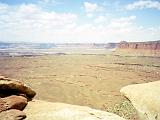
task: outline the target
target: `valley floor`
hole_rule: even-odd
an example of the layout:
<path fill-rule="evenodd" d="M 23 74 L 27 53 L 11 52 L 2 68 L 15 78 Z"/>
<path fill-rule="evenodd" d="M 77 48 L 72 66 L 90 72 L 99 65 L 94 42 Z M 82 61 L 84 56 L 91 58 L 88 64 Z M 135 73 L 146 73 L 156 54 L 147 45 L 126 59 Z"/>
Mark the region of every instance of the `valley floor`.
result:
<path fill-rule="evenodd" d="M 143 83 L 147 82 L 160 80 L 160 58 L 144 57 L 130 57 L 110 55 L 73 55 L 50 55 L 42 56 L 20 57 L 0 57 L 0 71 L 1 75 L 20 80 L 29 85 L 37 92 L 36 99 L 46 100 L 52 102 L 62 102 L 72 104 L 87 106 L 98 109 L 105 110 L 116 105 L 121 103 L 127 99 L 120 95 L 119 89 L 123 87 L 130 84 Z"/>

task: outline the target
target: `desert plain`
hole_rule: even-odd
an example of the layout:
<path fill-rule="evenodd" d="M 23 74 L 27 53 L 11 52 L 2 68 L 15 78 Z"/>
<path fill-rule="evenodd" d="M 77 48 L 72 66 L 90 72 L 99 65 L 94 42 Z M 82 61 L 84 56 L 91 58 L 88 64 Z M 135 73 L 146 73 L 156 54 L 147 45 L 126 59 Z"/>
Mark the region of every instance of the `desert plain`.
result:
<path fill-rule="evenodd" d="M 121 88 L 127 85 L 133 84 L 150 82 L 159 80 L 160 76 L 160 57 L 150 57 L 122 56 L 114 54 L 58 54 L 56 55 L 30 56 L 16 57 L 0 57 L 0 71 L 1 75 L 16 79 L 22 81 L 31 87 L 37 92 L 36 99 L 38 99 L 53 102 L 60 102 L 84 106 L 88 106 L 92 108 L 108 111 L 114 112 L 119 115 L 131 120 L 136 119 L 136 114 L 131 109 L 131 113 L 129 113 L 131 108 L 125 108 L 123 104 L 128 100 L 124 97 L 119 92 Z M 119 112 L 120 107 L 123 107 L 122 113 Z M 114 107 L 119 105 L 121 106 L 116 108 Z"/>

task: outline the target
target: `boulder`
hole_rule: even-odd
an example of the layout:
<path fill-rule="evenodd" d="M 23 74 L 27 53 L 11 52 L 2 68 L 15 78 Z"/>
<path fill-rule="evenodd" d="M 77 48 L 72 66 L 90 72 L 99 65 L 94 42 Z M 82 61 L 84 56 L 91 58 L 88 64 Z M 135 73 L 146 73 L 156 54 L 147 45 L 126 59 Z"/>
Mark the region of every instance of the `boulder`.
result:
<path fill-rule="evenodd" d="M 14 109 L 23 110 L 24 108 L 27 104 L 28 103 L 26 98 L 21 96 L 20 96 L 13 95 L 8 97 L 2 98 L 0 98 L 0 112 L 11 109 Z"/>
<path fill-rule="evenodd" d="M 124 118 L 119 117 L 119 116 L 112 113 L 110 113 L 103 111 L 92 109 L 88 107 L 72 105 L 61 103 L 54 103 L 37 100 L 33 100 L 35 101 L 30 101 L 27 106 L 24 110 L 27 116 L 26 120 L 124 120 Z"/>
<path fill-rule="evenodd" d="M 4 111 L 0 113 L 0 120 L 23 120 L 25 117 L 26 119 L 26 117 L 25 113 L 19 110 L 13 109 L 5 111 Z"/>
<path fill-rule="evenodd" d="M 153 82 L 141 84 L 129 85 L 125 87 L 123 87 L 120 91 L 123 95 L 127 97 L 132 103 L 133 105 L 136 109 L 139 114 L 141 120 L 160 120 L 160 81 L 155 81 L 157 82 Z"/>
<path fill-rule="evenodd" d="M 2 76 L 0 78 L 0 97 L 3 97 L 12 95 L 16 95 L 23 94 L 27 96 L 27 98 L 32 99 L 36 94 L 36 92 L 31 89 L 31 88 L 19 81 L 14 80 L 7 78 L 6 78 Z"/>

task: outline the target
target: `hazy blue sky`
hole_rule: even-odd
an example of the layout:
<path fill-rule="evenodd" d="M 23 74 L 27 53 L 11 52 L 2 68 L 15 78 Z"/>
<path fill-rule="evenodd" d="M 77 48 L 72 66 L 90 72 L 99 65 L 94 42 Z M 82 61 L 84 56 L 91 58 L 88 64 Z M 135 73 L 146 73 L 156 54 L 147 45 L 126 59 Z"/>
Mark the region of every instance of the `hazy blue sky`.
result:
<path fill-rule="evenodd" d="M 0 0 L 0 41 L 13 41 L 36 42 L 48 42 L 61 43 L 63 42 L 68 43 L 73 42 L 84 43 L 100 43 L 126 41 L 141 41 L 160 40 L 160 0 Z"/>

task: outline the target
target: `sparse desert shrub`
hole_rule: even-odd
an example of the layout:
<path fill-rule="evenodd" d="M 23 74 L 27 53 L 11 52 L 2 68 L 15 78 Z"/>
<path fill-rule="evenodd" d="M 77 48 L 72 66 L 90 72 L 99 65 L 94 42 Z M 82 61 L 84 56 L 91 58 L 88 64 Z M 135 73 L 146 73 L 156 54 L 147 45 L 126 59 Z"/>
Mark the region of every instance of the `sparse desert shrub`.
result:
<path fill-rule="evenodd" d="M 116 114 L 128 120 L 138 120 L 136 111 L 134 107 L 133 106 L 130 101 L 123 101 L 122 103 L 118 104 L 115 105 L 115 106 L 107 108 L 107 110 L 106 108 L 107 112 L 111 112 Z"/>

